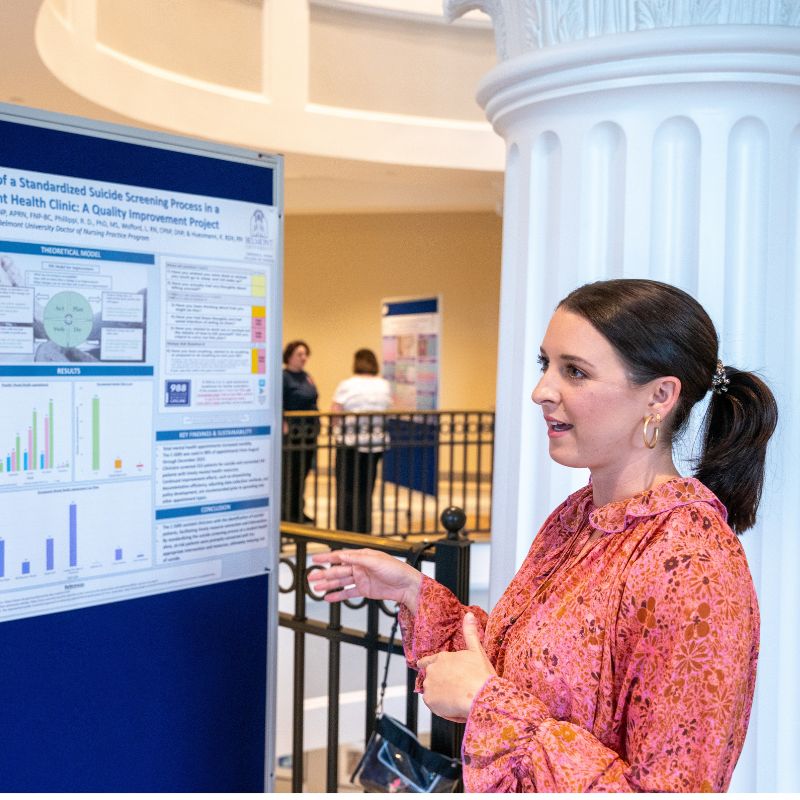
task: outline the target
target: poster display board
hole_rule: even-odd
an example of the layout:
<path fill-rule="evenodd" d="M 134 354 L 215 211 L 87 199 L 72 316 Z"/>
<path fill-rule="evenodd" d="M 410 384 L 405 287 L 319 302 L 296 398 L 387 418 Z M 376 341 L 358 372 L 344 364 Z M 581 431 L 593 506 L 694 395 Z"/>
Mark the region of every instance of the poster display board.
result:
<path fill-rule="evenodd" d="M 391 298 L 382 300 L 382 354 L 383 376 L 391 383 L 395 409 L 402 410 L 432 411 L 438 408 L 441 329 L 441 297 L 422 297 L 418 298 Z M 383 479 L 431 495 L 436 495 L 438 482 L 438 452 L 439 430 L 438 417 L 421 413 L 409 419 L 390 419 L 387 425 L 391 445 L 384 456 Z"/>
<path fill-rule="evenodd" d="M 276 662 L 278 514 L 272 499 L 279 496 L 280 372 L 283 167 L 281 157 L 0 104 L 0 505 L 0 650 L 10 655 L 0 694 L 10 727 L 0 762 L 6 791 L 270 791 L 273 779 Z"/>
<path fill-rule="evenodd" d="M 436 297 L 387 299 L 382 301 L 382 350 L 383 376 L 391 383 L 395 408 L 406 410 L 432 410 L 438 408 L 440 348 L 441 336 L 440 298 Z"/>

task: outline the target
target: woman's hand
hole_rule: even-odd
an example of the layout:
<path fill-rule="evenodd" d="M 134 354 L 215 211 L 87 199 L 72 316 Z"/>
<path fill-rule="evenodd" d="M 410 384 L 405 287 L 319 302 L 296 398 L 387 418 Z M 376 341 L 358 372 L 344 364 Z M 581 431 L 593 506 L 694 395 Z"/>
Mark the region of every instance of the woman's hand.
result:
<path fill-rule="evenodd" d="M 361 597 L 398 602 L 406 606 L 413 615 L 417 609 L 417 598 L 422 578 L 421 573 L 406 563 L 382 552 L 369 549 L 351 550 L 342 549 L 313 555 L 312 562 L 316 564 L 330 564 L 328 569 L 311 571 L 308 578 L 310 586 L 316 593 L 327 592 L 325 599 L 332 602 L 354 597 Z"/>
<path fill-rule="evenodd" d="M 489 677 L 496 673 L 482 646 L 475 617 L 468 611 L 463 620 L 463 632 L 467 649 L 454 652 L 443 652 L 418 659 L 417 667 L 426 671 L 423 683 L 423 700 L 432 712 L 446 719 L 456 722 L 465 722 L 470 710 L 473 699 Z"/>

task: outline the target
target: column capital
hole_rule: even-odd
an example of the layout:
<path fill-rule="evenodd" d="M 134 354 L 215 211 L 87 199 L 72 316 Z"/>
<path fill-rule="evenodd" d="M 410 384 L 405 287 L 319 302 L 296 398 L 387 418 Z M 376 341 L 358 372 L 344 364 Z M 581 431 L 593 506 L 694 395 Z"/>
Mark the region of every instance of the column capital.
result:
<path fill-rule="evenodd" d="M 751 0 L 676 0 L 668 3 L 663 0 L 593 0 L 585 3 L 574 0 L 443 0 L 444 15 L 451 21 L 471 10 L 481 10 L 490 16 L 494 27 L 498 59 L 502 61 L 557 45 L 603 36 L 647 30 L 716 25 L 746 25 L 800 28 L 800 4 L 793 0 L 772 0 L 756 3 Z"/>

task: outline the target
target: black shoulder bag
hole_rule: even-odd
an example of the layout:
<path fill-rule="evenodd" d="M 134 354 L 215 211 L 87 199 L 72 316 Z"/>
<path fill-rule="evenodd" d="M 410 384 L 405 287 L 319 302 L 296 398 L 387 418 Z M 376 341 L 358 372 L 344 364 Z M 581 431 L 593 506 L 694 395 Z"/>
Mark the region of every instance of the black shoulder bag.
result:
<path fill-rule="evenodd" d="M 351 776 L 351 783 L 358 782 L 367 792 L 388 793 L 443 793 L 456 791 L 461 775 L 461 764 L 459 760 L 435 752 L 424 746 L 413 732 L 395 718 L 383 712 L 383 704 L 388 678 L 389 662 L 399 622 L 399 613 L 393 624 L 390 634 L 374 728 L 363 755 Z M 408 563 L 416 567 L 422 552 L 433 543 L 414 548 L 408 559 Z"/>

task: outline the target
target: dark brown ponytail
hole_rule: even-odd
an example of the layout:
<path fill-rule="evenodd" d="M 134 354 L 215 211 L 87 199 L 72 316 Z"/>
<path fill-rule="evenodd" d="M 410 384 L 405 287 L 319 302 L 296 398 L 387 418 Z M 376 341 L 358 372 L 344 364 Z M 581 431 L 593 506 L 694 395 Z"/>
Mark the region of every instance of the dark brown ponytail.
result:
<path fill-rule="evenodd" d="M 764 382 L 754 374 L 726 366 L 725 372 L 729 382 L 726 391 L 713 394 L 703 421 L 703 451 L 696 464 L 695 476 L 715 493 L 729 511 L 728 523 L 739 534 L 754 525 L 763 485 L 767 444 L 777 425 L 778 411 L 774 396 Z"/>

